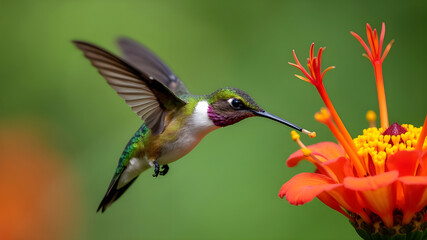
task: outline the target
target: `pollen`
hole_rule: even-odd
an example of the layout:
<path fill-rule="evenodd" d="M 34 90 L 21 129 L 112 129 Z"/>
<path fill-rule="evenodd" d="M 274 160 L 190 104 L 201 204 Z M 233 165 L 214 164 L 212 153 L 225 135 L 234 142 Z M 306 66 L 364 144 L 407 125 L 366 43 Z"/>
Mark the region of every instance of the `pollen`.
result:
<path fill-rule="evenodd" d="M 366 119 L 368 122 L 369 123 L 369 127 L 376 127 L 376 124 L 377 116 L 375 112 L 371 110 L 369 110 L 366 114 Z"/>
<path fill-rule="evenodd" d="M 386 134 L 392 131 L 374 127 L 363 130 L 363 134 L 353 140 L 357 150 L 357 153 L 361 160 L 363 166 L 368 171 L 370 175 L 375 175 L 385 171 L 384 167 L 385 163 L 389 157 L 397 152 L 414 150 L 421 133 L 422 127 L 417 128 L 409 124 L 404 124 L 397 126 L 403 128 L 398 134 L 392 135 Z M 427 147 L 427 142 L 424 142 L 423 148 Z"/>
<path fill-rule="evenodd" d="M 291 137 L 293 141 L 296 141 L 300 139 L 300 135 L 295 131 L 291 131 Z"/>
<path fill-rule="evenodd" d="M 291 136 L 292 140 L 296 142 L 300 147 L 302 149 L 306 149 L 306 147 L 302 142 L 300 139 L 300 135 L 295 131 L 291 131 Z"/>
<path fill-rule="evenodd" d="M 307 157 L 311 156 L 311 150 L 307 148 L 302 148 L 301 150 L 305 157 Z"/>
<path fill-rule="evenodd" d="M 371 110 L 369 110 L 366 115 L 366 118 L 368 122 L 375 122 L 377 118 L 377 116 L 375 112 Z"/>
<path fill-rule="evenodd" d="M 321 108 L 321 110 L 315 114 L 315 118 L 318 122 L 325 123 L 331 119 L 331 117 L 329 111 L 325 108 Z"/>

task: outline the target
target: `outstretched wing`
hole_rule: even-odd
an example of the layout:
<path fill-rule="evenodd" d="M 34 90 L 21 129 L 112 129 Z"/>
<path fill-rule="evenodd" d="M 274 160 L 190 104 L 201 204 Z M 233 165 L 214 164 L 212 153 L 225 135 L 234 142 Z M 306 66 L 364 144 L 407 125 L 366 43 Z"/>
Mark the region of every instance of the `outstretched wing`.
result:
<path fill-rule="evenodd" d="M 119 38 L 117 42 L 124 56 L 124 59 L 141 71 L 146 73 L 154 78 L 158 80 L 168 87 L 174 93 L 179 96 L 189 94 L 189 92 L 182 81 L 178 78 L 166 64 L 158 57 L 146 47 L 130 39 L 126 38 Z"/>
<path fill-rule="evenodd" d="M 165 86 L 147 73 L 139 70 L 112 54 L 90 43 L 79 41 L 72 41 L 84 54 L 97 69 L 101 75 L 105 78 L 107 82 L 126 102 L 132 109 L 145 123 L 152 133 L 156 135 L 163 132 L 165 126 L 164 122 L 165 116 L 168 111 L 182 107 L 186 104 L 183 100 L 178 97 Z"/>

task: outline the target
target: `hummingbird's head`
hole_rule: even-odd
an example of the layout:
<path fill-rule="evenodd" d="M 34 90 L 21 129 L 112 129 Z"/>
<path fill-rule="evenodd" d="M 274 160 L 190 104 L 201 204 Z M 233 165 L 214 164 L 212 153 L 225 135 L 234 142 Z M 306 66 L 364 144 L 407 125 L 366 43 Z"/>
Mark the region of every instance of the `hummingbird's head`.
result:
<path fill-rule="evenodd" d="M 210 119 L 216 126 L 223 127 L 231 125 L 249 117 L 258 116 L 268 118 L 276 121 L 291 127 L 300 131 L 303 129 L 291 123 L 265 111 L 246 93 L 240 89 L 232 88 L 223 88 L 218 90 L 211 94 L 208 98 L 209 107 L 207 112 Z"/>
<path fill-rule="evenodd" d="M 254 112 L 265 111 L 261 108 L 260 108 L 252 98 L 242 90 L 234 88 L 221 88 L 216 91 L 209 96 L 208 116 L 216 126 L 223 127 L 236 123 L 246 118 L 250 117 L 255 116 Z"/>

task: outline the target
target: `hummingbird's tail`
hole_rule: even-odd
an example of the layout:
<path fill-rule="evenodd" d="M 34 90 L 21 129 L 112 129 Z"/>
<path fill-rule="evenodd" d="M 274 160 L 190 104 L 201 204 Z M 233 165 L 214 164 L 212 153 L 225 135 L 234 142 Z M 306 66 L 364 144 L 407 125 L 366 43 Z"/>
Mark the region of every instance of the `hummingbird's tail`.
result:
<path fill-rule="evenodd" d="M 98 208 L 97 211 L 98 212 L 101 210 L 102 213 L 115 201 L 129 188 L 129 186 L 139 177 L 137 176 L 134 178 L 125 185 L 120 188 L 117 188 L 118 186 L 119 181 L 116 180 L 114 183 L 112 183 L 107 191 Z"/>
<path fill-rule="evenodd" d="M 148 130 L 145 124 L 143 124 L 137 131 L 127 144 L 121 156 L 120 157 L 119 162 L 113 177 L 111 181 L 107 191 L 100 204 L 97 210 L 103 212 L 126 191 L 135 180 L 136 180 L 140 173 L 144 171 L 150 167 L 147 161 L 142 159 L 138 158 L 139 155 L 143 155 L 143 144 L 140 144 Z"/>

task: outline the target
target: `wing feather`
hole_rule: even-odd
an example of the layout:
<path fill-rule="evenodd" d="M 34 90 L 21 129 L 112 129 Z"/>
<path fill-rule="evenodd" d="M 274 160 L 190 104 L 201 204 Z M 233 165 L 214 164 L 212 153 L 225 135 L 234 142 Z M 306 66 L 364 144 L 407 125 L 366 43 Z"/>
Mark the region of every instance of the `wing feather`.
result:
<path fill-rule="evenodd" d="M 182 81 L 175 75 L 172 71 L 162 60 L 146 47 L 130 39 L 126 38 L 119 38 L 117 42 L 123 54 L 125 59 L 134 66 L 141 71 L 146 72 L 150 76 L 158 80 L 164 84 L 172 91 L 179 96 L 189 94 L 189 92 Z"/>
<path fill-rule="evenodd" d="M 145 122 L 147 127 L 152 131 L 152 134 L 160 134 L 164 129 L 164 119 L 168 111 L 184 106 L 186 103 L 175 95 L 171 90 L 148 74 L 133 67 L 124 61 L 110 53 L 92 44 L 80 41 L 74 41 L 74 43 L 84 54 L 97 69 L 100 74 L 105 78 L 107 82 L 126 102 L 139 117 Z"/>

